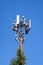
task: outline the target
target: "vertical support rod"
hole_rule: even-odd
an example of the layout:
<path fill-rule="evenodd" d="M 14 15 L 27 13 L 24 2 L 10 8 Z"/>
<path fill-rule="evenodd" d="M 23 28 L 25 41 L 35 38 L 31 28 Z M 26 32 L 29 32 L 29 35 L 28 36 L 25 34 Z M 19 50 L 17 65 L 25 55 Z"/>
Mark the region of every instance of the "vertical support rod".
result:
<path fill-rule="evenodd" d="M 22 33 L 22 27 L 20 25 L 20 54 L 22 57 L 22 40 L 23 42 Z"/>
<path fill-rule="evenodd" d="M 20 64 L 18 65 L 22 65 L 22 40 L 23 42 L 22 33 L 22 27 L 20 25 Z"/>

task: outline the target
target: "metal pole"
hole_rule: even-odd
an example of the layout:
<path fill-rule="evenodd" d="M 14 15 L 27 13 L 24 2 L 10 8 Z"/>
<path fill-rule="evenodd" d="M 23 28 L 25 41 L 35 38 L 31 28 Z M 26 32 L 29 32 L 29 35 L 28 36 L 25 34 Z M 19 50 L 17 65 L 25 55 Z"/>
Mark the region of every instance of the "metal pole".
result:
<path fill-rule="evenodd" d="M 19 65 L 22 65 L 22 40 L 23 42 L 22 33 L 22 27 L 20 25 L 20 61 Z"/>
<path fill-rule="evenodd" d="M 20 54 L 22 57 L 22 40 L 23 42 L 22 33 L 22 27 L 20 25 Z"/>

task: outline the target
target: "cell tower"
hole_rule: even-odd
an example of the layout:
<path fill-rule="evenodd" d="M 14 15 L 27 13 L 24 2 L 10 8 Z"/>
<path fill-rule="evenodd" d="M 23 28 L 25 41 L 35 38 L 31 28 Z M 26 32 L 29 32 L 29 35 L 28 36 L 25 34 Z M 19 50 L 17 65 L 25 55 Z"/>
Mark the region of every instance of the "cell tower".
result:
<path fill-rule="evenodd" d="M 27 35 L 29 30 L 30 32 L 31 24 L 31 18 L 30 21 L 29 19 L 27 24 L 26 19 L 23 15 L 21 19 L 20 15 L 18 15 L 17 14 L 16 19 L 13 23 L 12 28 L 12 30 L 16 31 L 16 35 L 15 33 L 16 39 L 14 39 L 18 42 L 16 43 L 19 43 L 20 47 L 20 51 L 21 53 L 20 54 L 22 55 L 22 46 L 23 42 L 25 39 L 23 35 L 24 35 L 23 28 L 25 28 L 25 32 Z"/>

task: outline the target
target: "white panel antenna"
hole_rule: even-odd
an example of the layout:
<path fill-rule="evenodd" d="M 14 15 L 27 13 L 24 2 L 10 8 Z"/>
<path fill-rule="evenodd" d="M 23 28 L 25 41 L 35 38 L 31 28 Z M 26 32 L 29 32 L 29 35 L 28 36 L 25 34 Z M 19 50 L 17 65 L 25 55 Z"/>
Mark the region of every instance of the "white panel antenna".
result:
<path fill-rule="evenodd" d="M 31 28 L 31 18 L 29 21 L 29 28 Z"/>
<path fill-rule="evenodd" d="M 17 15 L 16 18 L 16 24 L 19 24 L 20 20 L 20 15 Z"/>

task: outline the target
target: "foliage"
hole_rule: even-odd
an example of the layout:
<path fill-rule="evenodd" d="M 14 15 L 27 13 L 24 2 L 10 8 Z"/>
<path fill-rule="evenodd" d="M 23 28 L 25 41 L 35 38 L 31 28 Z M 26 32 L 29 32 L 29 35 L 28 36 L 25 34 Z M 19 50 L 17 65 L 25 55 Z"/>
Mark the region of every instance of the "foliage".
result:
<path fill-rule="evenodd" d="M 10 65 L 25 65 L 26 63 L 26 59 L 24 55 L 24 53 L 23 51 L 21 56 L 20 51 L 20 47 L 17 51 L 16 57 L 12 59 Z"/>

